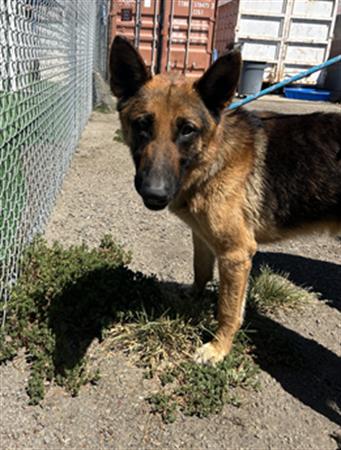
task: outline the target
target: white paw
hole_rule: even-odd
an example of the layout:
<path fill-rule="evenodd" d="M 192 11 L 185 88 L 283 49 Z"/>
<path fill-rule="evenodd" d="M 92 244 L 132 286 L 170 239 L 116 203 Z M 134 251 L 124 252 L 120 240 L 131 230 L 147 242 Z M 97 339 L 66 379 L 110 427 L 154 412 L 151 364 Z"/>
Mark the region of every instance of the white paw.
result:
<path fill-rule="evenodd" d="M 197 350 L 194 355 L 194 361 L 200 364 L 210 365 L 214 365 L 218 363 L 223 360 L 226 354 L 226 353 L 222 351 L 218 351 L 213 344 L 209 342 L 203 345 L 198 349 Z"/>

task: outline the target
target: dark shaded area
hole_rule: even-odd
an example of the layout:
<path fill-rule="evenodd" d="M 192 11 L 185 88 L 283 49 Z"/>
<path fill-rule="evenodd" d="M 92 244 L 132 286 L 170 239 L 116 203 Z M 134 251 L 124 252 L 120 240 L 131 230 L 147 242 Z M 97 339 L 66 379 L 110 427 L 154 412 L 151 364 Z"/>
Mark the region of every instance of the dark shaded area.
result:
<path fill-rule="evenodd" d="M 288 273 L 290 280 L 297 285 L 305 287 L 311 287 L 313 291 L 320 293 L 323 299 L 327 301 L 329 305 L 341 311 L 341 265 L 329 262 L 317 260 L 305 257 L 282 253 L 264 252 L 257 252 L 253 262 L 253 269 L 256 274 L 262 265 L 268 265 L 276 272 L 280 271 Z"/>
<path fill-rule="evenodd" d="M 154 278 L 145 276 L 141 273 L 135 273 L 124 266 L 114 267 L 104 267 L 88 272 L 74 283 L 70 283 L 62 292 L 51 301 L 48 312 L 48 325 L 55 338 L 55 348 L 53 357 L 56 374 L 64 375 L 78 365 L 85 355 L 89 346 L 95 338 L 102 339 L 103 331 L 115 323 L 121 321 L 127 322 L 136 320 L 139 315 L 145 314 L 149 317 L 160 316 L 164 313 L 167 307 L 161 303 L 162 296 L 160 288 Z"/>
<path fill-rule="evenodd" d="M 341 411 L 341 360 L 335 354 L 312 339 L 308 339 L 282 325 L 270 318 L 260 314 L 253 310 L 248 314 L 249 326 L 257 332 L 251 335 L 255 348 L 256 359 L 261 368 L 266 371 L 281 384 L 285 390 L 305 404 L 337 424 L 341 425 L 341 414 L 337 410 Z M 258 252 L 254 259 L 253 270 L 256 274 L 262 266 L 267 265 L 277 272 L 279 271 L 286 272 L 293 283 L 305 287 L 310 287 L 316 292 L 320 293 L 322 299 L 326 300 L 329 305 L 341 311 L 341 266 L 337 264 L 289 254 L 268 252 Z"/>

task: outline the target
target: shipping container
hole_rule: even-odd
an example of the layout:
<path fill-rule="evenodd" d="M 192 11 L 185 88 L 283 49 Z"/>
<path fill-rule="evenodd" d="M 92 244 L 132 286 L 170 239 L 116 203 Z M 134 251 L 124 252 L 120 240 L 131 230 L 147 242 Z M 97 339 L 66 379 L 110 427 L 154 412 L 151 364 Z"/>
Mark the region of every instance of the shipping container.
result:
<path fill-rule="evenodd" d="M 338 0 L 338 5 L 335 23 L 333 39 L 332 40 L 330 51 L 330 57 L 333 57 L 341 54 L 341 0 Z"/>
<path fill-rule="evenodd" d="M 331 91 L 333 101 L 341 101 L 341 63 L 339 63 L 329 67 L 324 73 L 323 86 L 326 89 Z M 331 46 L 330 53 L 330 58 L 341 54 L 341 0 L 339 0 L 338 12 L 337 13 L 335 25 L 334 35 Z"/>
<path fill-rule="evenodd" d="M 338 5 L 338 0 L 218 0 L 215 45 L 219 54 L 223 53 L 228 45 L 235 41 L 243 44 L 242 54 L 243 60 L 264 62 L 268 63 L 264 74 L 264 81 L 273 83 L 294 75 L 303 70 L 323 62 L 328 59 L 335 26 L 335 22 Z M 320 74 L 316 73 L 308 78 L 305 82 L 315 83 Z"/>
<path fill-rule="evenodd" d="M 112 0 L 110 16 L 111 40 L 118 34 L 126 36 L 139 49 L 146 63 L 151 69 L 152 73 L 159 73 L 171 70 L 179 71 L 191 77 L 199 77 L 210 65 L 212 58 L 213 37 L 216 9 L 216 0 L 210 0 L 201 1 L 195 0 Z"/>
<path fill-rule="evenodd" d="M 239 0 L 218 0 L 218 4 L 216 18 L 215 30 L 214 47 L 218 52 L 219 55 L 223 54 L 226 50 L 227 46 L 231 45 L 232 43 L 236 42 L 236 27 L 238 18 L 239 6 Z"/>

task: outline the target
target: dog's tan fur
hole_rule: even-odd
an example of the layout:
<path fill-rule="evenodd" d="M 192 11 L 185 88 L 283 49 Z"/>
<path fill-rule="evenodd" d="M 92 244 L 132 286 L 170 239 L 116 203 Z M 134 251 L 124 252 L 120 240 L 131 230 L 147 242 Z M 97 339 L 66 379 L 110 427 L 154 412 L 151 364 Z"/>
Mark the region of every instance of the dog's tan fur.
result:
<path fill-rule="evenodd" d="M 270 242 L 290 236 L 296 233 L 318 228 L 321 224 L 334 232 L 341 229 L 340 216 L 317 220 L 312 223 L 303 221 L 292 226 L 282 226 L 276 216 L 276 208 L 266 205 L 270 178 L 266 175 L 269 163 L 267 157 L 271 143 L 271 131 L 275 126 L 281 132 L 280 126 L 271 120 L 271 114 L 252 115 L 246 112 L 238 113 L 225 112 L 217 121 L 209 98 L 205 98 L 204 88 L 178 75 L 160 75 L 150 78 L 143 70 L 143 62 L 138 61 L 142 68 L 142 80 L 137 93 L 122 94 L 120 76 L 114 75 L 118 57 L 124 62 L 125 54 L 117 56 L 118 50 L 114 48 L 112 63 L 113 70 L 112 85 L 113 92 L 123 101 L 119 108 L 124 138 L 134 154 L 134 140 L 132 123 L 142 115 L 147 113 L 153 116 L 153 135 L 143 147 L 137 167 L 138 172 L 151 165 L 161 171 L 166 160 L 168 169 L 181 183 L 169 204 L 169 209 L 192 229 L 194 253 L 194 289 L 200 293 L 212 277 L 214 262 L 217 258 L 220 282 L 218 306 L 218 328 L 215 338 L 196 352 L 198 362 L 215 363 L 223 359 L 230 350 L 234 335 L 242 323 L 248 279 L 258 242 Z M 202 130 L 189 150 L 195 153 L 195 162 L 181 175 L 181 161 L 185 154 L 178 142 L 176 120 L 183 117 Z M 231 84 L 230 91 L 219 106 L 220 111 L 231 99 L 237 78 Z M 234 55 L 230 66 L 238 62 Z M 263 119 L 270 119 L 266 125 L 261 124 Z M 117 48 L 121 45 L 125 48 L 125 44 L 119 41 Z"/>

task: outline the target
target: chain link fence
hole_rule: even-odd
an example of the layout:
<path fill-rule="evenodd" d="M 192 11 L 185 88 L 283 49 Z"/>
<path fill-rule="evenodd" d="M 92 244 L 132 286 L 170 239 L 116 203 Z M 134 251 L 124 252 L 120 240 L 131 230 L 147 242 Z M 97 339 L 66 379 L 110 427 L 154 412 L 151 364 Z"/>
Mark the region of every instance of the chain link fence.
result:
<path fill-rule="evenodd" d="M 10 288 L 18 276 L 20 265 L 20 256 L 25 245 L 31 241 L 34 235 L 42 231 L 48 217 L 82 131 L 92 110 L 92 76 L 94 61 L 105 72 L 107 44 L 105 33 L 106 19 L 105 14 L 106 0 L 0 0 L 0 300 L 6 302 Z"/>
<path fill-rule="evenodd" d="M 108 0 L 97 0 L 96 13 L 96 37 L 94 49 L 94 62 L 95 68 L 100 74 L 105 81 L 108 77 L 108 45 L 109 19 L 108 21 L 109 13 L 109 4 Z"/>

